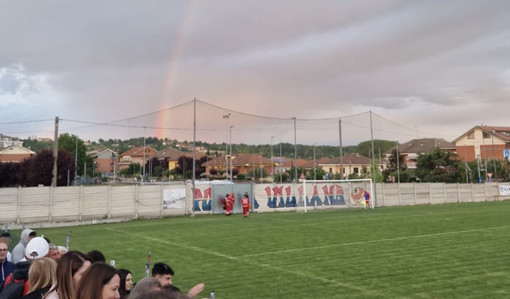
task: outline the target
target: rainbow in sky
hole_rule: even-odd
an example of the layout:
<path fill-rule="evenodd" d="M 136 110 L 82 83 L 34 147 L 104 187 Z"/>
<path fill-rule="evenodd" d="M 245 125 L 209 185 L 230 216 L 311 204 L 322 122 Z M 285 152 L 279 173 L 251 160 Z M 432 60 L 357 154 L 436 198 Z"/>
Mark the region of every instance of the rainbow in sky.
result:
<path fill-rule="evenodd" d="M 159 109 L 157 109 L 162 111 L 156 115 L 156 125 L 155 136 L 159 138 L 168 137 L 168 133 L 164 128 L 168 127 L 168 123 L 170 118 L 170 109 L 165 109 L 172 106 L 172 93 L 176 80 L 176 75 L 178 71 L 180 56 L 184 47 L 186 34 L 188 34 L 189 26 L 192 21 L 195 9 L 197 5 L 198 0 L 190 0 L 185 3 L 184 13 L 179 24 L 178 33 L 174 42 L 173 47 L 170 52 L 169 66 L 167 74 L 164 81 L 160 104 Z"/>

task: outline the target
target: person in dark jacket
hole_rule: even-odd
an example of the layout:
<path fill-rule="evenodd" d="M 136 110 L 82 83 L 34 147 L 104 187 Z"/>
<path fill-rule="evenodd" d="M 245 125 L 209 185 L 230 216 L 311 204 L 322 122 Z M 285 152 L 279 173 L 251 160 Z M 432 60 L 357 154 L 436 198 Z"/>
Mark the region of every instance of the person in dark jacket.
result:
<path fill-rule="evenodd" d="M 15 264 L 8 261 L 7 260 L 8 246 L 5 242 L 0 242 L 0 289 L 3 284 L 4 280 L 9 276 L 9 274 L 13 273 L 15 268 Z"/>

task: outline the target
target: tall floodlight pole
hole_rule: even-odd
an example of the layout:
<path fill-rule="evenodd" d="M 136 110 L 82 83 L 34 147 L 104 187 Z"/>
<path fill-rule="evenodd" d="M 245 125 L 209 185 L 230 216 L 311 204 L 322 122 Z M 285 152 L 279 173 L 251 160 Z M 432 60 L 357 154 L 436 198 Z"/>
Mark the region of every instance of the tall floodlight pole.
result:
<path fill-rule="evenodd" d="M 296 117 L 293 117 L 294 129 L 294 146 L 295 150 L 294 154 L 294 158 L 297 162 L 297 146 L 296 129 Z M 295 164 L 294 166 L 294 182 L 298 182 L 297 177 L 297 168 Z"/>
<path fill-rule="evenodd" d="M 279 148 L 280 151 L 279 156 L 279 169 L 280 179 L 280 183 L 282 183 L 282 143 L 280 139 Z"/>
<path fill-rule="evenodd" d="M 487 154 L 485 153 L 484 156 L 484 165 L 486 177 L 486 183 L 488 180 L 488 169 L 487 158 Z M 482 137 L 483 149 L 482 148 L 481 153 L 485 152 L 485 149 L 486 151 L 485 144 L 485 132 L 483 129 L 482 133 Z"/>
<path fill-rule="evenodd" d="M 76 185 L 77 174 L 78 160 L 78 138 L 79 137 L 75 136 L 75 171 L 74 184 Z"/>
<path fill-rule="evenodd" d="M 271 147 L 270 145 L 271 151 L 271 178 L 274 183 L 274 169 L 273 152 L 273 140 L 274 136 L 271 136 Z"/>
<path fill-rule="evenodd" d="M 371 151 L 372 155 L 371 155 L 373 160 L 372 165 L 373 180 L 374 188 L 374 192 L 373 196 L 374 198 L 374 202 L 376 202 L 376 171 L 375 158 L 374 143 L 373 134 L 372 117 L 372 113 L 370 109 L 370 120 L 371 138 Z"/>
<path fill-rule="evenodd" d="M 398 179 L 397 182 L 400 183 L 400 170 L 399 153 L 398 142 L 396 143 L 396 147 L 397 163 L 397 175 Z"/>
<path fill-rule="evenodd" d="M 196 99 L 195 97 L 193 101 L 194 105 L 193 124 L 193 147 L 192 160 L 193 158 L 192 165 L 193 169 L 192 172 L 192 184 L 193 190 L 192 195 L 193 203 L 191 206 L 191 211 L 193 216 L 194 214 L 194 210 L 195 194 L 195 190 L 196 184 L 195 186 L 196 166 Z"/>
<path fill-rule="evenodd" d="M 229 173 L 230 181 L 233 181 L 232 164 L 232 129 L 234 126 L 232 125 L 230 126 L 229 127 Z"/>
<path fill-rule="evenodd" d="M 340 118 L 339 120 L 339 146 L 340 164 L 340 178 L 343 179 L 344 179 L 344 175 L 343 158 L 343 152 L 342 137 L 341 120 Z"/>
<path fill-rule="evenodd" d="M 227 179 L 228 173 L 228 141 L 229 125 L 229 121 L 230 113 L 223 115 L 223 119 L 227 120 L 226 121 L 226 131 L 225 150 L 225 170 L 226 176 L 225 174 L 225 179 Z"/>
<path fill-rule="evenodd" d="M 496 162 L 494 148 L 494 138 L 495 130 L 492 130 L 492 153 L 493 159 L 494 171 L 495 181 L 497 181 L 497 173 Z"/>
<path fill-rule="evenodd" d="M 316 145 L 314 142 L 313 153 L 313 160 L 314 176 L 314 180 L 316 180 Z"/>
<path fill-rule="evenodd" d="M 52 179 L 51 186 L 56 188 L 57 184 L 57 169 L 58 149 L 58 132 L 59 118 L 55 116 L 55 125 L 54 134 L 53 153 L 53 162 Z"/>
<path fill-rule="evenodd" d="M 145 181 L 146 177 L 146 172 L 145 168 L 146 158 L 145 152 L 146 146 L 145 132 L 145 128 L 144 126 L 144 130 L 143 145 L 143 169 L 142 174 L 143 176 L 142 181 L 142 185 Z"/>

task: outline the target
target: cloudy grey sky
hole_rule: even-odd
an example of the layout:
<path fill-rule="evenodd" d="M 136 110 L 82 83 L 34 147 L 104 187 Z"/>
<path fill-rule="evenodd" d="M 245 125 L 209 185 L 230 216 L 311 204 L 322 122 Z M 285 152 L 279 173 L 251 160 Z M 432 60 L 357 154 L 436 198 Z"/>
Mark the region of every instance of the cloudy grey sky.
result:
<path fill-rule="evenodd" d="M 152 113 L 183 104 L 189 108 L 194 98 L 200 100 L 199 127 L 211 129 L 199 132 L 197 138 L 225 141 L 227 128 L 233 126 L 235 141 L 249 143 L 268 143 L 272 135 L 276 142 L 292 140 L 292 121 L 286 121 L 287 131 L 281 134 L 275 128 L 285 119 L 296 117 L 299 131 L 298 143 L 338 143 L 337 118 L 345 119 L 345 136 L 356 127 L 367 128 L 372 110 L 376 129 L 374 138 L 398 140 L 404 142 L 417 137 L 438 137 L 452 140 L 476 125 L 510 126 L 510 1 L 500 0 L 404 0 L 324 0 L 316 1 L 294 0 L 239 0 L 57 1 L 0 0 L 0 133 L 22 138 L 29 136 L 53 136 L 53 118 L 62 118 L 60 131 L 75 134 L 85 140 L 154 136 L 192 140 L 189 129 L 193 113 L 169 111 L 165 116 Z M 326 119 L 333 132 L 320 135 L 320 129 L 305 131 L 303 127 L 315 127 L 299 119 Z M 240 132 L 245 123 L 257 123 L 256 119 L 273 129 L 253 124 L 250 131 Z M 135 126 L 130 128 L 96 124 L 118 121 Z M 358 141 L 354 137 L 344 142 L 353 144 L 371 137 L 364 134 Z M 185 115 L 188 122 L 172 123 Z M 229 112 L 233 116 L 226 121 L 221 117 Z"/>

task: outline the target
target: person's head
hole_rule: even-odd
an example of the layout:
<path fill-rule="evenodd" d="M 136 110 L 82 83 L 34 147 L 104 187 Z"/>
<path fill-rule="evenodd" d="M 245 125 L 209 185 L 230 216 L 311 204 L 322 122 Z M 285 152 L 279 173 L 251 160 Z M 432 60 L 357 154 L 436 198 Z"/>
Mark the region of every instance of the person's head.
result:
<path fill-rule="evenodd" d="M 129 296 L 130 299 L 134 299 L 138 298 L 143 294 L 145 294 L 149 292 L 161 289 L 161 285 L 158 279 L 157 279 L 153 277 L 146 277 L 148 278 L 143 278 L 137 282 L 137 283 L 134 287 Z"/>
<path fill-rule="evenodd" d="M 168 295 L 162 290 L 154 290 L 144 293 L 142 293 L 138 295 L 135 297 L 128 297 L 131 299 L 169 299 Z"/>
<path fill-rule="evenodd" d="M 8 246 L 5 242 L 1 241 L 0 242 L 0 263 L 2 263 L 6 261 L 7 257 L 8 250 Z"/>
<path fill-rule="evenodd" d="M 119 299 L 120 297 L 119 291 L 120 281 L 119 275 L 116 269 L 111 266 L 104 263 L 98 263 L 94 263 L 85 271 L 77 289 L 75 299 Z"/>
<path fill-rule="evenodd" d="M 63 255 L 60 259 L 57 264 L 57 283 L 56 288 L 59 293 L 60 299 L 71 299 L 74 293 L 83 274 L 91 264 L 88 256 L 83 253 L 76 251 L 70 251 Z"/>
<path fill-rule="evenodd" d="M 56 283 L 56 273 L 57 263 L 52 259 L 46 257 L 38 259 L 31 262 L 28 274 L 29 284 L 29 293 L 37 289 L 48 288 L 52 286 Z"/>
<path fill-rule="evenodd" d="M 161 287 L 161 292 L 165 293 L 167 299 L 185 299 L 189 298 L 178 289 L 172 286 L 166 286 L 162 288 Z"/>
<path fill-rule="evenodd" d="M 170 266 L 164 263 L 158 262 L 159 263 L 155 263 L 152 269 L 152 277 L 158 279 L 162 287 L 164 287 L 168 285 L 172 285 L 172 278 L 174 274 L 174 272 Z"/>
<path fill-rule="evenodd" d="M 58 247 L 60 255 L 62 256 L 68 252 L 67 248 L 63 246 L 61 246 L 59 245 Z"/>
<path fill-rule="evenodd" d="M 179 291 L 166 287 L 159 290 L 155 290 L 142 294 L 132 299 L 185 299 L 190 298 L 183 294 Z"/>
<path fill-rule="evenodd" d="M 119 292 L 121 295 L 125 295 L 129 294 L 132 288 L 133 284 L 133 279 L 132 274 L 129 270 L 125 269 L 119 269 L 120 283 Z"/>
<path fill-rule="evenodd" d="M 25 246 L 27 245 L 29 241 L 35 237 L 36 237 L 36 232 L 31 229 L 27 228 L 28 229 L 25 229 L 21 232 L 20 239 L 19 243 L 23 244 Z"/>
<path fill-rule="evenodd" d="M 92 263 L 99 262 L 106 263 L 106 259 L 104 255 L 101 251 L 97 250 L 92 250 L 87 253 L 87 256 L 88 254 L 90 260 Z"/>
<path fill-rule="evenodd" d="M 0 236 L 0 241 L 6 243 L 8 247 L 9 245 L 10 247 L 11 241 L 12 243 L 12 238 L 10 233 L 8 232 L 3 232 Z"/>
<path fill-rule="evenodd" d="M 246 193 L 245 191 L 244 196 L 247 197 L 249 196 L 247 191 Z"/>
<path fill-rule="evenodd" d="M 26 246 L 25 251 L 25 258 L 28 262 L 29 261 L 46 257 L 49 251 L 49 245 L 44 238 L 40 237 L 35 237 L 30 240 Z"/>
<path fill-rule="evenodd" d="M 49 251 L 47 255 L 46 256 L 56 261 L 58 261 L 61 257 L 61 255 L 58 246 L 52 243 L 49 243 Z"/>

